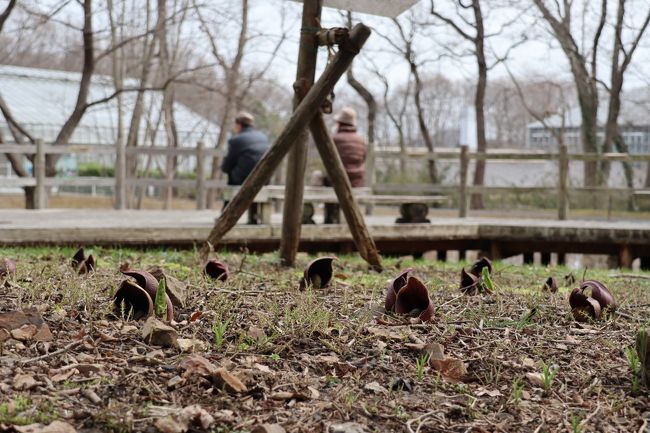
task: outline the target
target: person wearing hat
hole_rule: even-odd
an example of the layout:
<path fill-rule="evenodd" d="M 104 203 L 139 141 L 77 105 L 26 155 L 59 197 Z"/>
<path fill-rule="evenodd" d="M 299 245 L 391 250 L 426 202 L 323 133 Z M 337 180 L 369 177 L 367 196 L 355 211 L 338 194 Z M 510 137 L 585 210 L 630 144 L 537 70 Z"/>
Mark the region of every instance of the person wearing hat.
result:
<path fill-rule="evenodd" d="M 254 123 L 254 117 L 248 112 L 242 111 L 236 116 L 231 138 L 228 141 L 228 148 L 227 153 L 221 164 L 221 170 L 228 175 L 228 185 L 242 185 L 253 169 L 269 148 L 269 141 L 265 134 L 255 128 Z M 249 211 L 249 223 L 255 223 L 258 219 L 254 204 Z M 229 202 L 224 202 L 224 209 L 226 205 Z"/>
<path fill-rule="evenodd" d="M 347 175 L 353 188 L 364 186 L 365 162 L 367 151 L 367 146 L 363 137 L 357 133 L 357 113 L 352 107 L 344 107 L 335 117 L 337 124 L 337 128 L 336 132 L 333 136 L 333 140 L 343 163 Z M 340 214 L 338 204 L 325 204 L 325 224 L 336 224 L 340 223 Z M 325 186 L 331 186 L 331 182 L 327 179 L 324 180 Z"/>

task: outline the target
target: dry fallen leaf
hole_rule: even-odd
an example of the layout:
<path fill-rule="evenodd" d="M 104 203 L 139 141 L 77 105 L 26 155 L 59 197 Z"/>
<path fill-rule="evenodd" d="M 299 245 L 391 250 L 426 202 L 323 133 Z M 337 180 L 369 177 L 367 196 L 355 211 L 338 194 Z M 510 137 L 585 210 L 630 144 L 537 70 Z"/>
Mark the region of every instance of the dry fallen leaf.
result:
<path fill-rule="evenodd" d="M 192 405 L 182 409 L 178 413 L 165 418 L 158 419 L 154 424 L 162 433 L 184 433 L 188 431 L 192 425 L 204 430 L 206 430 L 212 426 L 215 421 L 213 417 L 199 405 Z"/>
<path fill-rule="evenodd" d="M 38 424 L 33 424 L 22 426 L 13 426 L 14 430 L 19 433 L 76 433 L 76 429 L 71 425 L 65 422 L 59 421 L 54 421 L 48 425 Z"/>
<path fill-rule="evenodd" d="M 286 431 L 283 427 L 278 424 L 263 424 L 255 427 L 251 432 L 252 433 L 286 433 Z"/>
<path fill-rule="evenodd" d="M 431 350 L 429 358 L 429 363 L 432 368 L 440 373 L 441 376 L 445 379 L 452 382 L 458 382 L 464 379 L 468 372 L 464 362 L 458 359 L 447 357 L 444 353 L 444 347 L 438 343 L 431 343 Z"/>
<path fill-rule="evenodd" d="M 211 376 L 212 381 L 219 387 L 224 389 L 230 393 L 243 393 L 247 392 L 247 388 L 243 382 L 236 376 L 223 368 L 218 368 Z"/>

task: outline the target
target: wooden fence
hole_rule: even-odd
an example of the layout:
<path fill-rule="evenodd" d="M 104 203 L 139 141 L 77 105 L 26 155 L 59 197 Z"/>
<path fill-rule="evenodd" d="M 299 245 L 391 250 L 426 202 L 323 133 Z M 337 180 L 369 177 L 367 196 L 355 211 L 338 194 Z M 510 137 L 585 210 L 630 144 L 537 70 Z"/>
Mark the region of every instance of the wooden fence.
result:
<path fill-rule="evenodd" d="M 373 192 L 381 194 L 458 194 L 458 213 L 460 217 L 467 217 L 471 195 L 477 193 L 556 193 L 558 206 L 558 220 L 568 219 L 569 199 L 571 192 L 601 192 L 607 197 L 618 194 L 650 195 L 650 190 L 606 187 L 574 187 L 569 184 L 570 161 L 650 162 L 650 155 L 635 155 L 619 153 L 593 154 L 569 154 L 566 146 L 562 146 L 558 152 L 491 150 L 486 153 L 471 152 L 466 145 L 456 149 L 431 152 L 411 150 L 405 156 L 398 150 L 379 149 L 369 153 L 367 178 L 373 182 Z M 14 178 L 2 180 L 4 186 L 23 187 L 35 187 L 35 208 L 40 209 L 47 207 L 47 188 L 55 186 L 78 186 L 115 187 L 116 209 L 125 208 L 125 190 L 127 186 L 195 189 L 197 209 L 206 209 L 206 191 L 227 187 L 223 181 L 206 179 L 205 164 L 197 163 L 197 168 L 196 179 L 150 178 L 131 178 L 126 175 L 125 156 L 143 155 L 172 157 L 189 156 L 200 162 L 215 156 L 222 156 L 222 151 L 205 147 L 201 141 L 194 148 L 171 148 L 158 146 L 127 148 L 116 146 L 69 145 L 63 146 L 47 145 L 39 139 L 35 145 L 0 145 L 0 153 L 8 153 L 34 155 L 33 174 L 32 178 Z M 559 165 L 556 186 L 476 186 L 468 185 L 469 169 L 471 160 L 554 161 Z M 456 160 L 459 164 L 459 183 L 451 185 L 395 185 L 375 184 L 372 180 L 376 161 L 380 159 L 397 159 L 401 158 L 429 161 Z M 48 154 L 105 154 L 116 155 L 116 174 L 114 178 L 100 177 L 72 177 L 66 178 L 46 177 L 45 160 Z"/>
<path fill-rule="evenodd" d="M 646 189 L 619 188 L 600 186 L 571 186 L 569 182 L 570 161 L 642 162 L 650 163 L 650 155 L 641 155 L 622 153 L 568 153 L 567 145 L 562 145 L 558 152 L 497 150 L 490 150 L 486 153 L 470 151 L 467 146 L 462 146 L 458 149 L 431 152 L 423 151 L 408 151 L 407 158 L 427 161 L 456 160 L 459 164 L 459 183 L 454 185 L 416 185 L 374 184 L 373 189 L 374 193 L 389 193 L 396 194 L 409 192 L 413 194 L 415 189 L 420 193 L 458 193 L 458 213 L 460 217 L 467 217 L 471 195 L 477 193 L 547 193 L 556 194 L 558 219 L 563 220 L 568 219 L 569 199 L 572 192 L 581 192 L 602 193 L 611 207 L 611 197 L 618 194 L 639 196 L 650 195 L 650 190 Z M 552 161 L 558 164 L 558 173 L 556 185 L 552 186 L 478 186 L 468 185 L 469 166 L 471 160 Z M 404 156 L 399 150 L 377 150 L 370 155 L 369 168 L 374 171 L 376 159 L 398 159 Z"/>
<path fill-rule="evenodd" d="M 115 209 L 124 209 L 126 205 L 126 187 L 142 187 L 155 186 L 169 189 L 174 188 L 194 188 L 196 192 L 197 209 L 206 209 L 206 194 L 209 189 L 223 188 L 227 186 L 222 180 L 206 180 L 204 159 L 224 155 L 221 150 L 206 148 L 203 142 L 199 142 L 196 147 L 171 148 L 160 146 L 155 146 L 126 148 L 118 146 L 66 145 L 47 145 L 41 140 L 37 140 L 35 145 L 0 145 L 0 153 L 6 153 L 33 155 L 33 178 L 19 178 L 3 179 L 3 185 L 10 187 L 35 187 L 35 209 L 42 209 L 47 207 L 47 188 L 62 186 L 95 187 L 113 187 L 115 191 Z M 189 179 L 128 177 L 126 172 L 125 161 L 125 155 L 132 156 L 144 155 L 153 156 L 179 157 L 184 156 L 195 157 L 197 161 L 196 180 Z M 46 177 L 46 155 L 75 154 L 116 155 L 115 178 L 87 176 L 67 177 Z"/>

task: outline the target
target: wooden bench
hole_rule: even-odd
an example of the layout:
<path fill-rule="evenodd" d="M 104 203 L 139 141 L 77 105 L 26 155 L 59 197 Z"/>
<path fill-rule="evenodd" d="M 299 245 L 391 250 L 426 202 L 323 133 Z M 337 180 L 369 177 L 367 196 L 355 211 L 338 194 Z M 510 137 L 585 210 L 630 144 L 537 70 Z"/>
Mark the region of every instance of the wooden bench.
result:
<path fill-rule="evenodd" d="M 353 188 L 354 197 L 359 205 L 368 205 L 399 206 L 400 216 L 396 219 L 396 223 L 428 223 L 427 215 L 430 207 L 447 201 L 448 197 L 441 195 L 381 195 L 373 194 L 371 188 Z M 284 185 L 270 185 L 262 188 L 253 201 L 249 223 L 254 224 L 270 224 L 275 202 L 284 202 Z M 340 203 L 332 187 L 316 187 L 306 186 L 304 190 L 303 203 L 303 224 L 314 224 L 315 204 L 333 205 Z M 231 200 L 239 190 L 239 186 L 229 186 L 221 189 L 221 198 L 226 201 Z M 334 224 L 340 222 L 340 213 L 335 218 Z"/>
<path fill-rule="evenodd" d="M 436 205 L 447 201 L 448 197 L 441 195 L 418 196 L 412 195 L 380 195 L 372 194 L 371 188 L 359 188 L 353 190 L 357 203 L 361 205 L 370 205 L 399 206 L 400 212 L 400 217 L 396 219 L 396 223 L 427 223 L 431 221 L 426 218 L 430 206 Z M 306 187 L 303 199 L 304 204 L 303 215 L 303 224 L 314 224 L 313 217 L 315 213 L 314 204 L 338 204 L 339 202 L 332 188 L 322 187 Z M 340 214 L 334 217 L 336 223 L 340 222 Z M 277 199 L 283 199 L 283 196 L 278 196 Z"/>
<path fill-rule="evenodd" d="M 249 209 L 249 215 L 248 224 L 259 224 L 270 225 L 273 211 L 273 207 L 272 190 L 265 186 L 255 197 L 251 206 Z M 236 195 L 240 188 L 239 186 L 228 186 L 222 188 L 220 198 L 225 201 L 230 201 Z"/>

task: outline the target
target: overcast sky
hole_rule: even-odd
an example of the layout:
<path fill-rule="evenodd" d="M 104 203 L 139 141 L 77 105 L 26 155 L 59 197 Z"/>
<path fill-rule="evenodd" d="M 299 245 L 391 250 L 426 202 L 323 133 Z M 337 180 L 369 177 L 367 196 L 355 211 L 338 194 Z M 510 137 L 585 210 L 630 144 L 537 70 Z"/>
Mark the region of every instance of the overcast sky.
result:
<path fill-rule="evenodd" d="M 490 40 L 488 49 L 502 56 L 514 41 L 526 33 L 528 41 L 511 51 L 508 57 L 509 68 L 518 76 L 542 76 L 571 79 L 566 58 L 541 22 L 535 23 L 536 10 L 532 9 L 522 16 L 515 10 L 502 9 L 491 14 L 487 23 L 488 29 L 494 31 L 502 27 L 503 23 L 515 20 L 501 35 Z M 275 64 L 274 73 L 287 87 L 291 86 L 295 75 L 295 59 L 298 50 L 297 41 L 300 29 L 299 21 L 302 5 L 289 0 L 252 0 L 254 24 L 268 28 L 278 15 L 283 5 L 286 13 L 290 39 L 283 49 L 280 60 Z M 364 55 L 356 62 L 358 74 L 363 73 L 363 64 L 371 57 L 394 82 L 405 81 L 408 71 L 406 62 L 386 53 L 387 45 L 375 32 L 364 48 Z M 420 55 L 433 60 L 446 50 L 442 47 L 457 45 L 458 38 L 449 27 L 440 26 L 429 29 L 430 35 L 419 39 L 418 44 Z M 463 59 L 453 59 L 445 58 L 427 63 L 426 70 L 431 73 L 439 73 L 453 79 L 473 80 L 476 74 L 473 57 L 469 56 Z M 650 33 L 648 34 L 642 47 L 636 55 L 631 71 L 626 78 L 626 88 L 636 87 L 647 84 L 641 78 L 645 73 L 643 65 L 649 60 Z M 361 21 L 389 37 L 394 27 L 390 19 L 362 14 L 354 14 L 355 21 Z M 430 0 L 422 0 L 411 10 L 401 15 L 402 20 L 411 12 L 419 20 L 429 19 Z M 325 7 L 322 22 L 324 28 L 343 24 L 341 12 Z M 610 38 L 605 37 L 600 69 L 606 80 L 608 73 L 607 54 Z M 503 66 L 497 66 L 490 72 L 489 79 L 507 77 L 507 72 Z M 439 8 L 453 17 L 453 10 L 449 10 L 449 2 L 438 1 Z M 586 22 L 584 26 L 587 40 L 592 23 Z M 367 83 L 373 87 L 373 74 L 366 74 Z M 321 57 L 320 66 L 327 60 Z"/>

